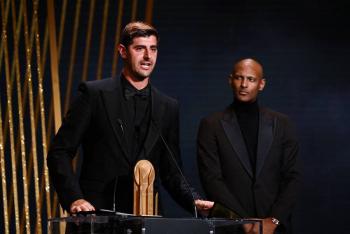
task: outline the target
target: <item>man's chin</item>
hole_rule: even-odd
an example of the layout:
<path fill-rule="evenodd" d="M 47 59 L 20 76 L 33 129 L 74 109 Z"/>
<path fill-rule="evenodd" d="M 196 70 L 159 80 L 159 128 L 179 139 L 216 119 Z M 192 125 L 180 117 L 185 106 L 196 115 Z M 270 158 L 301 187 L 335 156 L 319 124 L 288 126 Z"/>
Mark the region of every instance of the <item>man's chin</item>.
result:
<path fill-rule="evenodd" d="M 251 103 L 255 101 L 251 98 L 249 97 L 242 97 L 236 96 L 236 100 L 242 103 Z"/>
<path fill-rule="evenodd" d="M 135 74 L 135 79 L 139 81 L 143 81 L 148 78 L 150 77 L 151 73 L 152 72 L 149 72 L 145 73 L 139 73 Z"/>

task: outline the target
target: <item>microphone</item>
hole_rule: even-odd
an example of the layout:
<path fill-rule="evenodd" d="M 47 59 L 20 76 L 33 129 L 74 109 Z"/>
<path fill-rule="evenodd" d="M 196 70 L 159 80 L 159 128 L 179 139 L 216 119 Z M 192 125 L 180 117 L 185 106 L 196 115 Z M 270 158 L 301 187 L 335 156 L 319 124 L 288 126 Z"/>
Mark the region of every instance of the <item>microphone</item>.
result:
<path fill-rule="evenodd" d="M 117 120 L 118 124 L 119 123 L 122 133 L 123 136 L 124 134 L 124 127 L 122 126 L 124 126 L 123 122 L 119 117 Z"/>
<path fill-rule="evenodd" d="M 183 173 L 175 157 L 169 146 L 165 140 L 161 132 L 161 131 L 156 124 L 156 121 L 152 119 L 151 121 L 159 133 L 159 135 L 170 156 L 171 160 L 173 161 L 175 166 L 183 180 L 184 181 L 187 188 L 190 192 L 193 203 L 194 208 L 194 212 L 195 218 L 198 218 L 198 214 L 196 205 L 195 204 L 195 198 L 191 187 L 189 183 Z"/>
<path fill-rule="evenodd" d="M 116 206 L 116 195 L 118 180 L 118 176 L 116 176 L 114 181 L 113 194 L 113 199 L 112 210 L 104 209 L 99 209 L 95 211 L 78 212 L 81 214 L 85 214 L 84 215 L 88 214 L 105 215 L 115 215 L 120 216 L 126 218 L 131 216 L 135 216 L 133 214 L 121 212 L 117 211 Z"/>
<path fill-rule="evenodd" d="M 116 190 L 118 181 L 118 177 L 117 175 L 114 182 L 113 195 L 113 212 L 116 212 L 116 197 L 115 199 L 116 195 Z"/>
<path fill-rule="evenodd" d="M 113 190 L 113 204 L 112 208 L 113 212 L 116 212 L 116 193 L 118 181 L 118 176 L 115 177 L 115 178 Z M 123 125 L 124 125 L 122 120 L 119 118 L 118 117 L 117 121 L 119 124 L 122 132 L 122 136 L 124 136 L 124 129 Z"/>
<path fill-rule="evenodd" d="M 95 213 L 98 214 L 106 215 L 113 213 L 111 214 L 118 215 L 127 217 L 128 216 L 132 216 L 132 214 L 120 212 L 117 211 L 116 206 L 116 196 L 118 181 L 118 176 L 116 176 L 114 181 L 113 192 L 113 199 L 112 210 L 102 209 L 97 210 Z M 123 121 L 119 118 L 118 117 L 117 121 L 120 127 L 122 132 L 122 136 L 124 136 L 124 127 Z"/>

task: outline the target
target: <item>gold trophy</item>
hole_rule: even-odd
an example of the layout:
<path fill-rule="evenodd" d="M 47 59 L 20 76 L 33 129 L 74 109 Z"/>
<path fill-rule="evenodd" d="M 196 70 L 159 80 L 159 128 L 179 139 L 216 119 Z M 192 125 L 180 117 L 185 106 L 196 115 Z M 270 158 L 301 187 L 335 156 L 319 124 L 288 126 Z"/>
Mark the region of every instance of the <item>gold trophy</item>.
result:
<path fill-rule="evenodd" d="M 153 165 L 147 160 L 139 160 L 135 166 L 134 171 L 134 198 L 133 211 L 134 215 L 146 216 L 150 216 L 157 215 L 158 211 L 158 200 L 157 193 L 154 198 L 154 189 L 155 171 Z"/>

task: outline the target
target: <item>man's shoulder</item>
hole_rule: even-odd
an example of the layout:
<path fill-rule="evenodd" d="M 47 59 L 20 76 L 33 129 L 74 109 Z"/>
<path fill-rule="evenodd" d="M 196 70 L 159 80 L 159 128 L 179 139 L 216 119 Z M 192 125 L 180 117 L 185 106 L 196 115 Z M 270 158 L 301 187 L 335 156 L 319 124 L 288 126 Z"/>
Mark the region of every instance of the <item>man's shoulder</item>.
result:
<path fill-rule="evenodd" d="M 222 121 L 229 118 L 230 117 L 226 117 L 226 111 L 224 110 L 220 110 L 222 111 L 218 111 L 212 112 L 201 118 L 199 126 L 199 132 L 206 134 L 207 134 L 211 131 L 214 131 L 214 129 L 221 129 L 222 123 Z"/>
<path fill-rule="evenodd" d="M 203 118 L 207 119 L 219 119 L 223 118 L 223 117 L 225 114 L 226 110 L 220 110 L 222 111 L 217 111 L 209 113 L 206 117 Z"/>
<path fill-rule="evenodd" d="M 265 107 L 261 108 L 260 108 L 263 115 L 268 118 L 272 120 L 273 121 L 277 121 L 277 123 L 282 123 L 282 125 L 287 125 L 294 124 L 293 122 L 287 114 L 276 111 Z"/>
<path fill-rule="evenodd" d="M 99 80 L 87 81 L 82 83 L 81 86 L 85 86 L 87 88 L 91 90 L 106 90 L 106 91 L 115 89 L 117 85 L 118 82 L 117 81 L 115 78 L 106 78 L 104 79 Z"/>
<path fill-rule="evenodd" d="M 272 117 L 283 119 L 287 119 L 289 118 L 287 114 L 281 112 L 265 107 L 260 107 L 261 112 L 266 115 L 268 115 Z"/>
<path fill-rule="evenodd" d="M 227 116 L 229 113 L 228 109 L 225 109 L 220 111 L 215 111 L 210 113 L 203 118 L 202 117 L 202 121 L 211 122 L 215 122 L 226 118 L 224 117 Z"/>
<path fill-rule="evenodd" d="M 164 93 L 158 89 L 154 86 L 152 86 L 152 88 L 153 92 L 157 95 L 157 99 L 158 98 L 164 102 L 169 103 L 174 105 L 178 105 L 178 100 Z"/>

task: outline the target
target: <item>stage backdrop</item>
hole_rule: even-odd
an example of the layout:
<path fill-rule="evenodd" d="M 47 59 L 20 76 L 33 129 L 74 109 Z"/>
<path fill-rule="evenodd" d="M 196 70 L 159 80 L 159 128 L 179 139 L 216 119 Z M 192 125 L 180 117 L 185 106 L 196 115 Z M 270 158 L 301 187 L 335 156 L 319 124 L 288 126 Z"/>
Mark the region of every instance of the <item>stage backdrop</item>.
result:
<path fill-rule="evenodd" d="M 200 119 L 212 112 L 223 109 L 232 102 L 232 94 L 228 86 L 227 79 L 234 61 L 242 57 L 255 57 L 264 65 L 267 85 L 259 100 L 260 104 L 289 115 L 297 126 L 301 147 L 304 177 L 298 205 L 294 211 L 295 233 L 349 233 L 350 229 L 347 219 L 349 209 L 350 163 L 347 137 L 350 133 L 349 118 L 349 79 L 348 58 L 350 54 L 349 36 L 350 18 L 348 11 L 350 4 L 344 1 L 306 1 L 298 0 L 272 1 L 195 0 L 187 1 L 154 0 L 54 1 L 0 0 L 1 13 L 0 78 L 0 154 L 1 172 L 0 233 L 46 233 L 46 218 L 64 215 L 58 210 L 57 199 L 49 182 L 45 160 L 50 141 L 70 103 L 80 82 L 114 76 L 119 77 L 120 63 L 115 47 L 118 42 L 121 28 L 131 20 L 144 20 L 153 23 L 159 31 L 161 39 L 157 66 L 151 82 L 161 90 L 179 100 L 181 107 L 181 142 L 184 171 L 191 184 L 203 194 L 198 176 L 196 158 L 196 135 Z M 190 216 L 167 196 L 165 200 L 165 215 L 175 217 Z"/>

